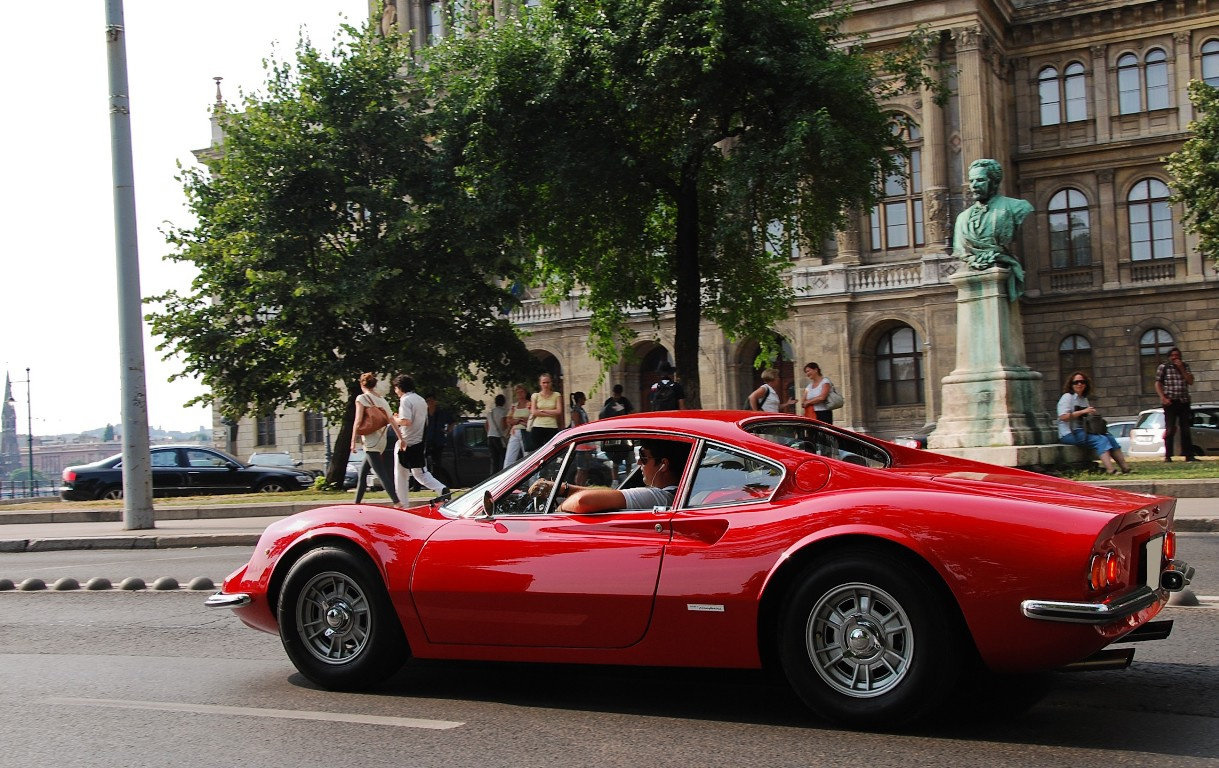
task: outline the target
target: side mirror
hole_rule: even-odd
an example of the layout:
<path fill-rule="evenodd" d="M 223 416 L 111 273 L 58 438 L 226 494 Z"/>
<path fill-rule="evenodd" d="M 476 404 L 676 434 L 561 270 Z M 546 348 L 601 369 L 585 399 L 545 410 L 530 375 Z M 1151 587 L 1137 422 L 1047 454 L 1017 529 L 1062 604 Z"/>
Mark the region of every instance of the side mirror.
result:
<path fill-rule="evenodd" d="M 488 517 L 492 516 L 494 509 L 494 502 L 489 490 L 484 492 L 482 503 L 483 514 Z"/>

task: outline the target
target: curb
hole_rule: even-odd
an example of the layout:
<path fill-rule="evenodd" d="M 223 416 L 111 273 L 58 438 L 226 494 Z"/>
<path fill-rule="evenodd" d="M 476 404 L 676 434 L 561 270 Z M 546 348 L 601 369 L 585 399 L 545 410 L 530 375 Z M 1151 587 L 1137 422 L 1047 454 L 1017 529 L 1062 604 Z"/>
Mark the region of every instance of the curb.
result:
<path fill-rule="evenodd" d="M 0 539 L 0 553 L 43 552 L 77 550 L 122 550 L 241 546 L 254 547 L 262 532 L 244 534 L 186 534 L 135 536 L 15 539 Z"/>

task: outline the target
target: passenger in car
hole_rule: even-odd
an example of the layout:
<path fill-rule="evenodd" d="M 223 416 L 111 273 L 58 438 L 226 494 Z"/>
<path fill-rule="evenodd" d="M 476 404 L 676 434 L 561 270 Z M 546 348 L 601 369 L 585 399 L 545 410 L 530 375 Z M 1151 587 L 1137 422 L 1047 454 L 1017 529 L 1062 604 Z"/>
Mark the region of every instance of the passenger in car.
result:
<path fill-rule="evenodd" d="M 623 509 L 640 510 L 672 506 L 677 486 L 688 460 L 691 446 L 687 443 L 678 441 L 650 439 L 641 441 L 638 460 L 646 486 L 626 489 L 594 488 L 561 483 L 557 496 L 564 497 L 558 509 L 563 512 L 581 514 Z"/>

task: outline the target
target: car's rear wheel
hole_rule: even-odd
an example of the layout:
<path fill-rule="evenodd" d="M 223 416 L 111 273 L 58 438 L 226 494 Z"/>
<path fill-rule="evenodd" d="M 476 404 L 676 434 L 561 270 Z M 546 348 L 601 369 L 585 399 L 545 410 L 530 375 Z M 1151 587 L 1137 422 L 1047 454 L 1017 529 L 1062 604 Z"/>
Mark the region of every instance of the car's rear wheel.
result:
<path fill-rule="evenodd" d="M 795 584 L 780 618 L 779 649 L 783 670 L 797 694 L 820 716 L 855 727 L 892 728 L 907 724 L 932 711 L 950 694 L 960 674 L 962 638 L 955 633 L 957 625 L 935 586 L 918 567 L 885 553 L 863 549 L 834 553 L 810 566 Z"/>
<path fill-rule="evenodd" d="M 97 495 L 97 499 L 102 500 L 121 500 L 123 497 L 123 490 L 121 485 L 111 485 L 102 488 Z"/>
<path fill-rule="evenodd" d="M 264 480 L 255 487 L 255 492 L 266 493 L 272 493 L 285 492 L 289 489 L 286 483 L 278 480 Z"/>
<path fill-rule="evenodd" d="M 293 565 L 284 584 L 277 611 L 282 644 L 296 668 L 311 681 L 331 689 L 358 689 L 367 687 L 392 675 L 409 657 L 409 648 L 380 576 L 366 559 L 336 547 L 322 547 L 309 552 Z"/>

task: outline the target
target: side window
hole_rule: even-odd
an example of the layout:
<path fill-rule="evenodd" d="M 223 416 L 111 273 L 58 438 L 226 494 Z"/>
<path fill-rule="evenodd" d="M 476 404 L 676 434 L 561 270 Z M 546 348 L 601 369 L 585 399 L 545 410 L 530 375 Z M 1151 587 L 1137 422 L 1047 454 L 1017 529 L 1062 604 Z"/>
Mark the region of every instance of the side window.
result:
<path fill-rule="evenodd" d="M 701 453 L 695 472 L 687 506 L 693 508 L 762 500 L 769 497 L 782 478 L 783 473 L 780 466 L 723 446 L 708 444 Z"/>
<path fill-rule="evenodd" d="M 187 449 L 186 452 L 187 465 L 191 467 L 201 468 L 214 467 L 223 467 L 228 465 L 220 456 L 204 451 L 194 450 Z"/>
<path fill-rule="evenodd" d="M 174 467 L 178 466 L 178 452 L 175 450 L 168 450 L 166 451 L 154 452 L 151 456 L 151 465 L 154 467 Z"/>
<path fill-rule="evenodd" d="M 1203 80 L 1212 87 L 1219 87 L 1219 40 L 1209 40 L 1201 47 L 1201 75 Z"/>

